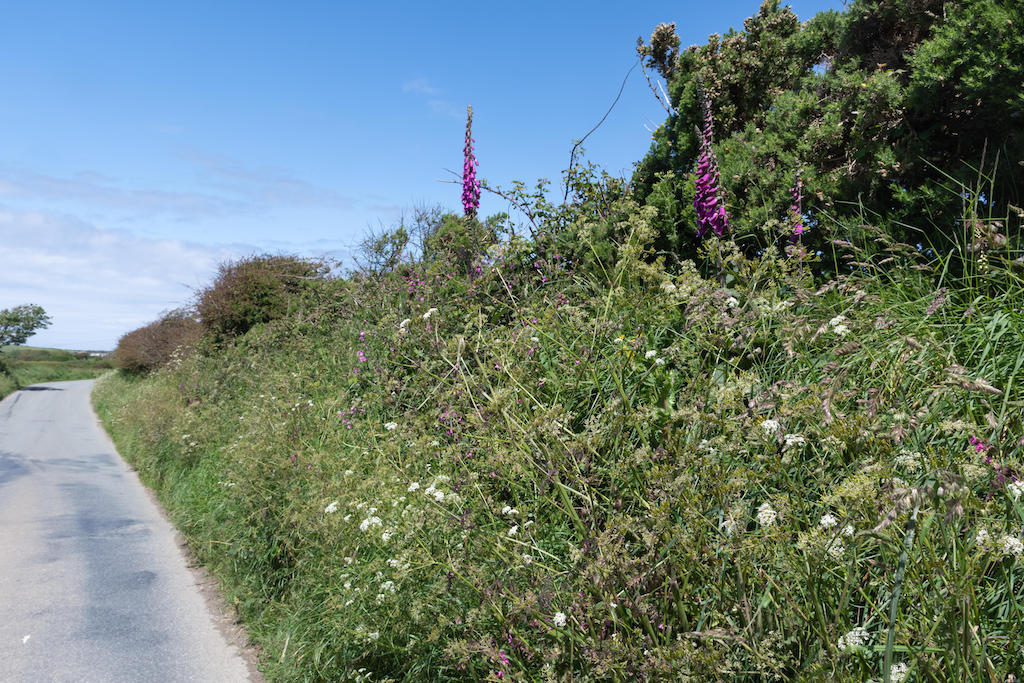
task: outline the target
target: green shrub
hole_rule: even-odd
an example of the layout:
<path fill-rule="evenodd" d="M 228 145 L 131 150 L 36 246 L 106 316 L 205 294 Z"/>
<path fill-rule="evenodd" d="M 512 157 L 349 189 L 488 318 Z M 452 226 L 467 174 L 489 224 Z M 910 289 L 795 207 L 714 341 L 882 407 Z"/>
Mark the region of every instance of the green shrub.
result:
<path fill-rule="evenodd" d="M 284 316 L 303 290 L 308 281 L 322 277 L 327 269 L 321 261 L 288 255 L 261 255 L 221 264 L 214 282 L 196 296 L 196 308 L 202 326 L 214 341 L 221 341 L 244 334 L 255 325 L 268 322 Z"/>

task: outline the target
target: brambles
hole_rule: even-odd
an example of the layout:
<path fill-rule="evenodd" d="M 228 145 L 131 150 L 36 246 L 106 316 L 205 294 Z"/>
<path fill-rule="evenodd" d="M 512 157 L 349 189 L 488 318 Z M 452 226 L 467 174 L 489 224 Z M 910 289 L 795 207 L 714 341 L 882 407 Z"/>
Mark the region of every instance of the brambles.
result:
<path fill-rule="evenodd" d="M 181 358 L 191 352 L 202 336 L 203 328 L 193 313 L 187 310 L 179 309 L 165 314 L 158 320 L 122 336 L 113 355 L 115 367 L 130 373 L 148 373 L 164 367 L 174 358 Z"/>
<path fill-rule="evenodd" d="M 242 335 L 254 326 L 284 316 L 296 302 L 307 283 L 323 276 L 327 268 L 316 260 L 284 255 L 262 255 L 244 258 L 234 262 L 221 264 L 214 282 L 196 296 L 195 307 L 204 330 L 215 340 L 223 340 Z"/>

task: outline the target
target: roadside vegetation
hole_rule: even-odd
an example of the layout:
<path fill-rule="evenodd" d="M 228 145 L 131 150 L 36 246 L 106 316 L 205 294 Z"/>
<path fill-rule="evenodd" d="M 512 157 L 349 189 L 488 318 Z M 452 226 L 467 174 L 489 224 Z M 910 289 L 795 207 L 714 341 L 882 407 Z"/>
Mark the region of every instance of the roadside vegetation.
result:
<path fill-rule="evenodd" d="M 740 93 L 713 87 L 705 69 L 749 67 L 757 50 L 815 40 L 795 79 L 765 82 L 769 91 L 804 89 L 859 68 L 894 89 L 909 87 L 867 53 L 889 45 L 918 87 L 932 76 L 907 55 L 957 44 L 959 11 L 933 14 L 933 26 L 897 26 L 908 19 L 888 4 L 860 1 L 801 27 L 772 2 L 740 32 L 680 54 L 665 26 L 639 51 L 666 80 L 670 118 L 633 180 L 614 178 L 580 161 L 565 173 L 566 201 L 552 204 L 542 186 L 501 190 L 525 218 L 476 217 L 479 195 L 471 133 L 467 124 L 462 215 L 430 210 L 367 240 L 359 269 L 340 277 L 311 259 L 268 254 L 225 265 L 192 305 L 125 336 L 114 357 L 122 371 L 99 381 L 93 400 L 120 450 L 158 495 L 200 559 L 215 572 L 261 650 L 262 669 L 272 681 L 449 680 L 1008 681 L 1024 675 L 1024 390 L 1024 263 L 1019 238 L 1021 215 L 985 149 L 1014 149 L 1020 129 L 991 127 L 992 143 L 964 147 L 955 173 L 935 162 L 928 180 L 907 176 L 914 201 L 888 202 L 889 184 L 858 186 L 861 198 L 843 194 L 852 178 L 808 191 L 821 145 L 807 143 L 799 177 L 789 159 L 757 164 L 758 173 L 778 170 L 782 209 L 764 208 L 737 188 L 714 119 Z M 988 20 L 1024 11 L 1015 4 L 974 2 Z M 855 136 L 879 130 L 848 125 L 825 111 L 816 121 Z M 890 44 L 861 40 L 868 18 Z M 919 211 L 934 197 L 935 223 Z"/>
<path fill-rule="evenodd" d="M 44 382 L 61 381 L 96 378 L 113 368 L 110 359 L 104 356 L 92 356 L 89 352 L 29 347 L 12 347 L 0 348 L 8 374 L 0 373 L 0 398 L 21 387 Z"/>

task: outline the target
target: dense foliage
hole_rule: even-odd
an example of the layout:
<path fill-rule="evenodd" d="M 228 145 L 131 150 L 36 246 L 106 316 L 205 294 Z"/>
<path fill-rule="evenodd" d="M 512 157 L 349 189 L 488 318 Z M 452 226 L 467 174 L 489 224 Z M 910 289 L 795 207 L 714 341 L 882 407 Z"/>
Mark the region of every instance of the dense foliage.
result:
<path fill-rule="evenodd" d="M 647 66 L 667 80 L 672 114 L 656 132 L 651 149 L 634 176 L 640 198 L 658 210 L 659 249 L 671 253 L 693 254 L 696 243 L 692 172 L 699 153 L 699 85 L 707 91 L 715 114 L 715 143 L 735 238 L 749 254 L 787 237 L 787 193 L 800 169 L 807 190 L 804 210 L 813 226 L 831 227 L 836 217 L 879 216 L 900 238 L 944 250 L 970 230 L 960 220 L 966 201 L 986 218 L 1004 217 L 1024 202 L 1024 91 L 1024 4 L 1014 0 L 918 0 L 908 1 L 856 0 L 843 12 L 824 12 L 801 24 L 790 9 L 770 0 L 737 31 L 712 35 L 706 44 L 679 51 L 673 25 L 661 25 L 639 50 Z M 813 247 L 831 253 L 826 242 L 831 231 L 811 229 L 804 239 Z"/>
<path fill-rule="evenodd" d="M 526 216 L 526 236 L 506 218 L 426 212 L 366 240 L 361 268 L 346 277 L 325 277 L 314 267 L 265 280 L 266 263 L 227 264 L 197 302 L 206 340 L 144 378 L 122 372 L 97 386 L 96 403 L 118 446 L 159 494 L 203 561 L 216 570 L 264 653 L 263 669 L 273 680 L 467 680 L 1004 681 L 1024 671 L 1024 389 L 1024 256 L 1018 247 L 1019 217 L 1007 203 L 1018 177 L 1020 98 L 989 59 L 1006 58 L 1011 75 L 1021 68 L 1017 27 L 1022 9 L 1011 3 L 855 0 L 845 13 L 822 13 L 801 26 L 791 12 L 769 2 L 738 31 L 681 52 L 671 25 L 660 26 L 640 53 L 669 84 L 671 115 L 631 183 L 582 164 L 567 172 L 564 204 L 518 182 L 503 194 Z M 975 116 L 991 107 L 987 145 Z"/>
<path fill-rule="evenodd" d="M 113 355 L 115 366 L 129 373 L 144 373 L 159 369 L 173 360 L 177 355 L 189 354 L 202 338 L 202 325 L 192 312 L 185 310 L 175 310 L 165 314 L 159 319 L 147 325 L 123 335 L 120 339 Z"/>

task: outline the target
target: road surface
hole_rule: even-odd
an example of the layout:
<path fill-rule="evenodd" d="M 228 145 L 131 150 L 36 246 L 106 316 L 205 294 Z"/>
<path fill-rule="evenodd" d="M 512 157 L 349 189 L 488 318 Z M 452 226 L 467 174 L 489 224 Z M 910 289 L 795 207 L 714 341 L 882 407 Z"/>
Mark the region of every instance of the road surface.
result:
<path fill-rule="evenodd" d="M 240 650 L 223 636 L 180 549 L 178 538 L 133 472 L 123 462 L 92 411 L 89 400 L 92 381 L 40 384 L 14 393 L 0 403 L 0 679 L 3 683 L 38 682 L 177 682 L 230 683 L 257 679 Z"/>

